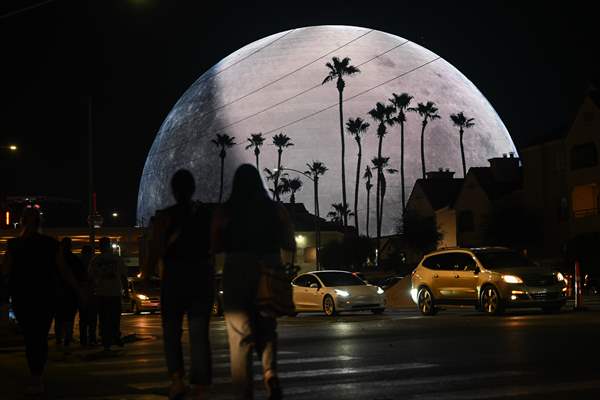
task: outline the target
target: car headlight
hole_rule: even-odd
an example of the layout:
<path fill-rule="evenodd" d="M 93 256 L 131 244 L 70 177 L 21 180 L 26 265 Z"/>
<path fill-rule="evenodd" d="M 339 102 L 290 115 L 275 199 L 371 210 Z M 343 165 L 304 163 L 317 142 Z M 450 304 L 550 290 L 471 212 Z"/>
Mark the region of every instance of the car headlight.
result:
<path fill-rule="evenodd" d="M 520 277 L 512 275 L 503 275 L 502 278 L 506 283 L 514 284 L 518 284 L 523 283 L 523 281 Z"/>
<path fill-rule="evenodd" d="M 384 294 L 384 290 L 380 287 L 377 287 L 377 294 L 381 295 Z"/>
<path fill-rule="evenodd" d="M 556 275 L 556 277 L 557 281 L 562 282 L 560 281 L 565 281 L 565 278 L 561 272 L 557 272 Z"/>
<path fill-rule="evenodd" d="M 149 298 L 149 297 L 143 294 L 137 294 L 137 297 L 141 300 L 148 300 Z"/>
<path fill-rule="evenodd" d="M 344 290 L 335 289 L 335 293 L 339 296 L 344 297 L 348 297 L 350 293 Z"/>

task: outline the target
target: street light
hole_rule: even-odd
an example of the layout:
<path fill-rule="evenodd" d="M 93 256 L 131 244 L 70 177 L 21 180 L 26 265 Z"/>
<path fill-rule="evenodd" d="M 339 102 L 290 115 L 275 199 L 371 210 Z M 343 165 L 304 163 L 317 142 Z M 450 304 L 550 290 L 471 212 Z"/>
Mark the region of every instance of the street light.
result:
<path fill-rule="evenodd" d="M 119 216 L 118 212 L 113 212 L 112 215 L 113 218 L 117 218 Z"/>
<path fill-rule="evenodd" d="M 18 149 L 19 148 L 15 145 L 10 145 L 9 148 L 10 151 L 17 151 Z"/>

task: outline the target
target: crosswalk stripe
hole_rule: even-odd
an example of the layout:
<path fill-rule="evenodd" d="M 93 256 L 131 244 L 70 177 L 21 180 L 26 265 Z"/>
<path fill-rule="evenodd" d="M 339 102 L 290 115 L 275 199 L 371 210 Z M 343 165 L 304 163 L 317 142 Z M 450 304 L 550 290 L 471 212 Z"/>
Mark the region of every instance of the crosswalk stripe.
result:
<path fill-rule="evenodd" d="M 348 361 L 360 359 L 356 357 L 346 356 L 321 357 L 288 359 L 277 360 L 279 365 L 287 365 L 315 363 L 339 361 Z M 128 374 L 138 374 L 167 373 L 165 365 L 163 365 L 156 367 L 136 368 L 129 371 Z M 116 370 L 104 370 L 102 371 L 94 371 L 90 372 L 90 375 L 95 376 L 107 376 L 120 374 L 120 372 Z M 213 369 L 218 369 L 229 368 L 230 364 L 229 362 L 213 363 Z M 261 366 L 261 361 L 254 361 L 254 366 Z"/>

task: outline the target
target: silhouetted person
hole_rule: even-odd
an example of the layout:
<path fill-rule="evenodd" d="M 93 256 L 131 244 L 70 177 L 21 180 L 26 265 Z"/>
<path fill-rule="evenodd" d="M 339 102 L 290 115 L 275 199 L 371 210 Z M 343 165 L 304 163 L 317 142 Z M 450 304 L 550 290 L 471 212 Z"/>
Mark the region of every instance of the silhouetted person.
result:
<path fill-rule="evenodd" d="M 58 349 L 62 349 L 67 353 L 73 338 L 73 328 L 78 306 L 78 295 L 77 291 L 65 283 L 58 285 L 58 295 L 55 319 L 55 336 Z M 80 287 L 86 284 L 87 279 L 87 275 L 82 262 L 72 252 L 72 242 L 70 238 L 66 237 L 61 240 L 60 246 L 63 256 L 65 267 L 69 269 Z"/>
<path fill-rule="evenodd" d="M 100 254 L 91 259 L 89 271 L 90 277 L 93 287 L 94 298 L 97 305 L 99 318 L 101 339 L 105 352 L 110 351 L 112 345 L 121 343 L 120 334 L 121 298 L 123 292 L 127 287 L 127 270 L 125 264 L 119 256 L 113 253 L 109 238 L 103 236 L 99 241 Z"/>
<path fill-rule="evenodd" d="M 246 164 L 239 167 L 234 175 L 232 191 L 229 200 L 216 212 L 213 222 L 211 235 L 213 254 L 225 253 L 225 263 L 223 273 L 223 302 L 229 340 L 232 380 L 236 398 L 241 399 L 253 399 L 253 381 L 252 354 L 254 349 L 262 362 L 264 383 L 270 400 L 283 398 L 277 372 L 276 352 L 277 348 L 276 318 L 268 314 L 263 314 L 256 306 L 256 296 L 261 264 L 282 268 L 281 249 L 293 251 L 295 246 L 292 226 L 288 214 L 281 204 L 273 201 L 269 198 L 256 167 Z"/>
<path fill-rule="evenodd" d="M 97 328 L 98 314 L 97 305 L 93 293 L 93 286 L 89 276 L 89 268 L 90 262 L 94 255 L 92 246 L 88 245 L 84 245 L 81 252 L 80 259 L 85 270 L 86 281 L 81 286 L 82 291 L 86 301 L 80 304 L 79 311 L 79 322 L 80 342 L 82 346 L 95 345 L 97 344 Z"/>
<path fill-rule="evenodd" d="M 166 209 L 158 211 L 152 223 L 151 250 L 148 266 L 150 270 L 144 272 L 145 278 L 150 278 L 157 264 L 162 278 L 161 295 L 161 313 L 166 361 L 168 370 L 172 383 L 169 389 L 169 399 L 183 398 L 186 391 L 184 380 L 185 373 L 182 346 L 181 342 L 183 318 L 187 313 L 191 356 L 190 382 L 192 398 L 205 398 L 208 387 L 212 382 L 211 352 L 208 332 L 214 293 L 214 272 L 209 252 L 210 217 L 205 205 L 191 201 L 195 188 L 194 178 L 188 170 L 178 170 L 171 179 L 171 188 L 176 204 Z"/>
<path fill-rule="evenodd" d="M 48 334 L 55 311 L 57 300 L 58 285 L 67 282 L 71 288 L 76 289 L 77 284 L 68 269 L 64 267 L 63 258 L 58 242 L 53 238 L 39 233 L 40 223 L 40 215 L 36 208 L 25 208 L 21 220 L 22 230 L 19 237 L 8 241 L 7 250 L 2 268 L 2 275 L 8 275 L 9 291 L 12 301 L 15 314 L 24 335 L 27 360 L 31 375 L 31 381 L 26 390 L 28 394 L 34 395 L 43 393 L 44 389 L 42 378 L 47 360 L 48 348 Z"/>

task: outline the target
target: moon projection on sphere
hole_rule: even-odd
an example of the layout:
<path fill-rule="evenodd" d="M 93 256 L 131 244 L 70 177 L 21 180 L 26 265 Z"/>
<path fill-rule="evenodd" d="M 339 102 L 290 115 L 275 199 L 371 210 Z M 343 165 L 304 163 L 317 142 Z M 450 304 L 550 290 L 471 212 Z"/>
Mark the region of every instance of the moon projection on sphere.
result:
<path fill-rule="evenodd" d="M 242 163 L 255 163 L 254 151 L 245 149 L 250 134 L 262 132 L 266 139 L 260 154 L 260 169 L 277 167 L 277 151 L 271 137 L 283 131 L 295 145 L 283 150 L 282 166 L 305 172 L 307 163 L 317 160 L 324 162 L 329 169 L 319 182 L 320 215 L 326 215 L 332 203 L 341 203 L 341 146 L 337 88 L 335 82 L 321 84 L 328 72 L 325 64 L 334 57 L 351 59 L 351 64 L 360 68 L 360 73 L 344 78 L 346 83 L 343 94 L 344 123 L 350 118 L 361 117 L 372 125 L 364 136 L 358 209 L 361 235 L 365 233 L 367 195 L 362 177 L 365 166 L 377 155 L 377 124 L 367 113 L 379 102 L 387 103 L 392 94 L 408 93 L 414 97 L 411 105 L 416 107 L 418 102 L 434 101 L 442 118 L 429 122 L 425 134 L 425 158 L 428 171 L 448 168 L 461 178 L 462 170 L 458 130 L 452 123 L 449 115 L 461 112 L 475 120 L 475 125 L 464 132 L 466 167 L 487 166 L 489 158 L 516 151 L 508 131 L 494 109 L 473 83 L 446 61 L 430 51 L 406 39 L 376 30 L 347 26 L 315 26 L 281 32 L 251 43 L 228 56 L 198 78 L 177 102 L 162 124 L 147 157 L 139 189 L 137 212 L 139 224 L 146 225 L 155 211 L 173 203 L 169 187 L 170 178 L 178 168 L 191 169 L 197 180 L 196 199 L 206 202 L 218 202 L 220 164 L 219 150 L 211 141 L 217 133 L 234 136 L 237 144 L 226 152 L 224 181 L 224 200 L 228 197 L 234 170 Z M 421 119 L 417 113 L 408 113 L 405 125 L 405 182 L 407 199 L 416 179 L 421 178 L 420 143 Z M 394 233 L 401 214 L 400 174 L 387 175 L 382 234 Z M 349 208 L 353 210 L 357 154 L 356 141 L 345 133 L 345 154 L 347 197 Z M 384 138 L 382 156 L 390 157 L 389 168 L 400 169 L 400 127 L 395 124 Z M 298 173 L 287 171 L 290 177 L 300 177 L 305 185 L 296 195 L 296 202 L 303 203 L 310 212 L 314 211 L 312 182 Z M 375 235 L 375 187 L 372 188 L 370 206 L 370 235 Z"/>

